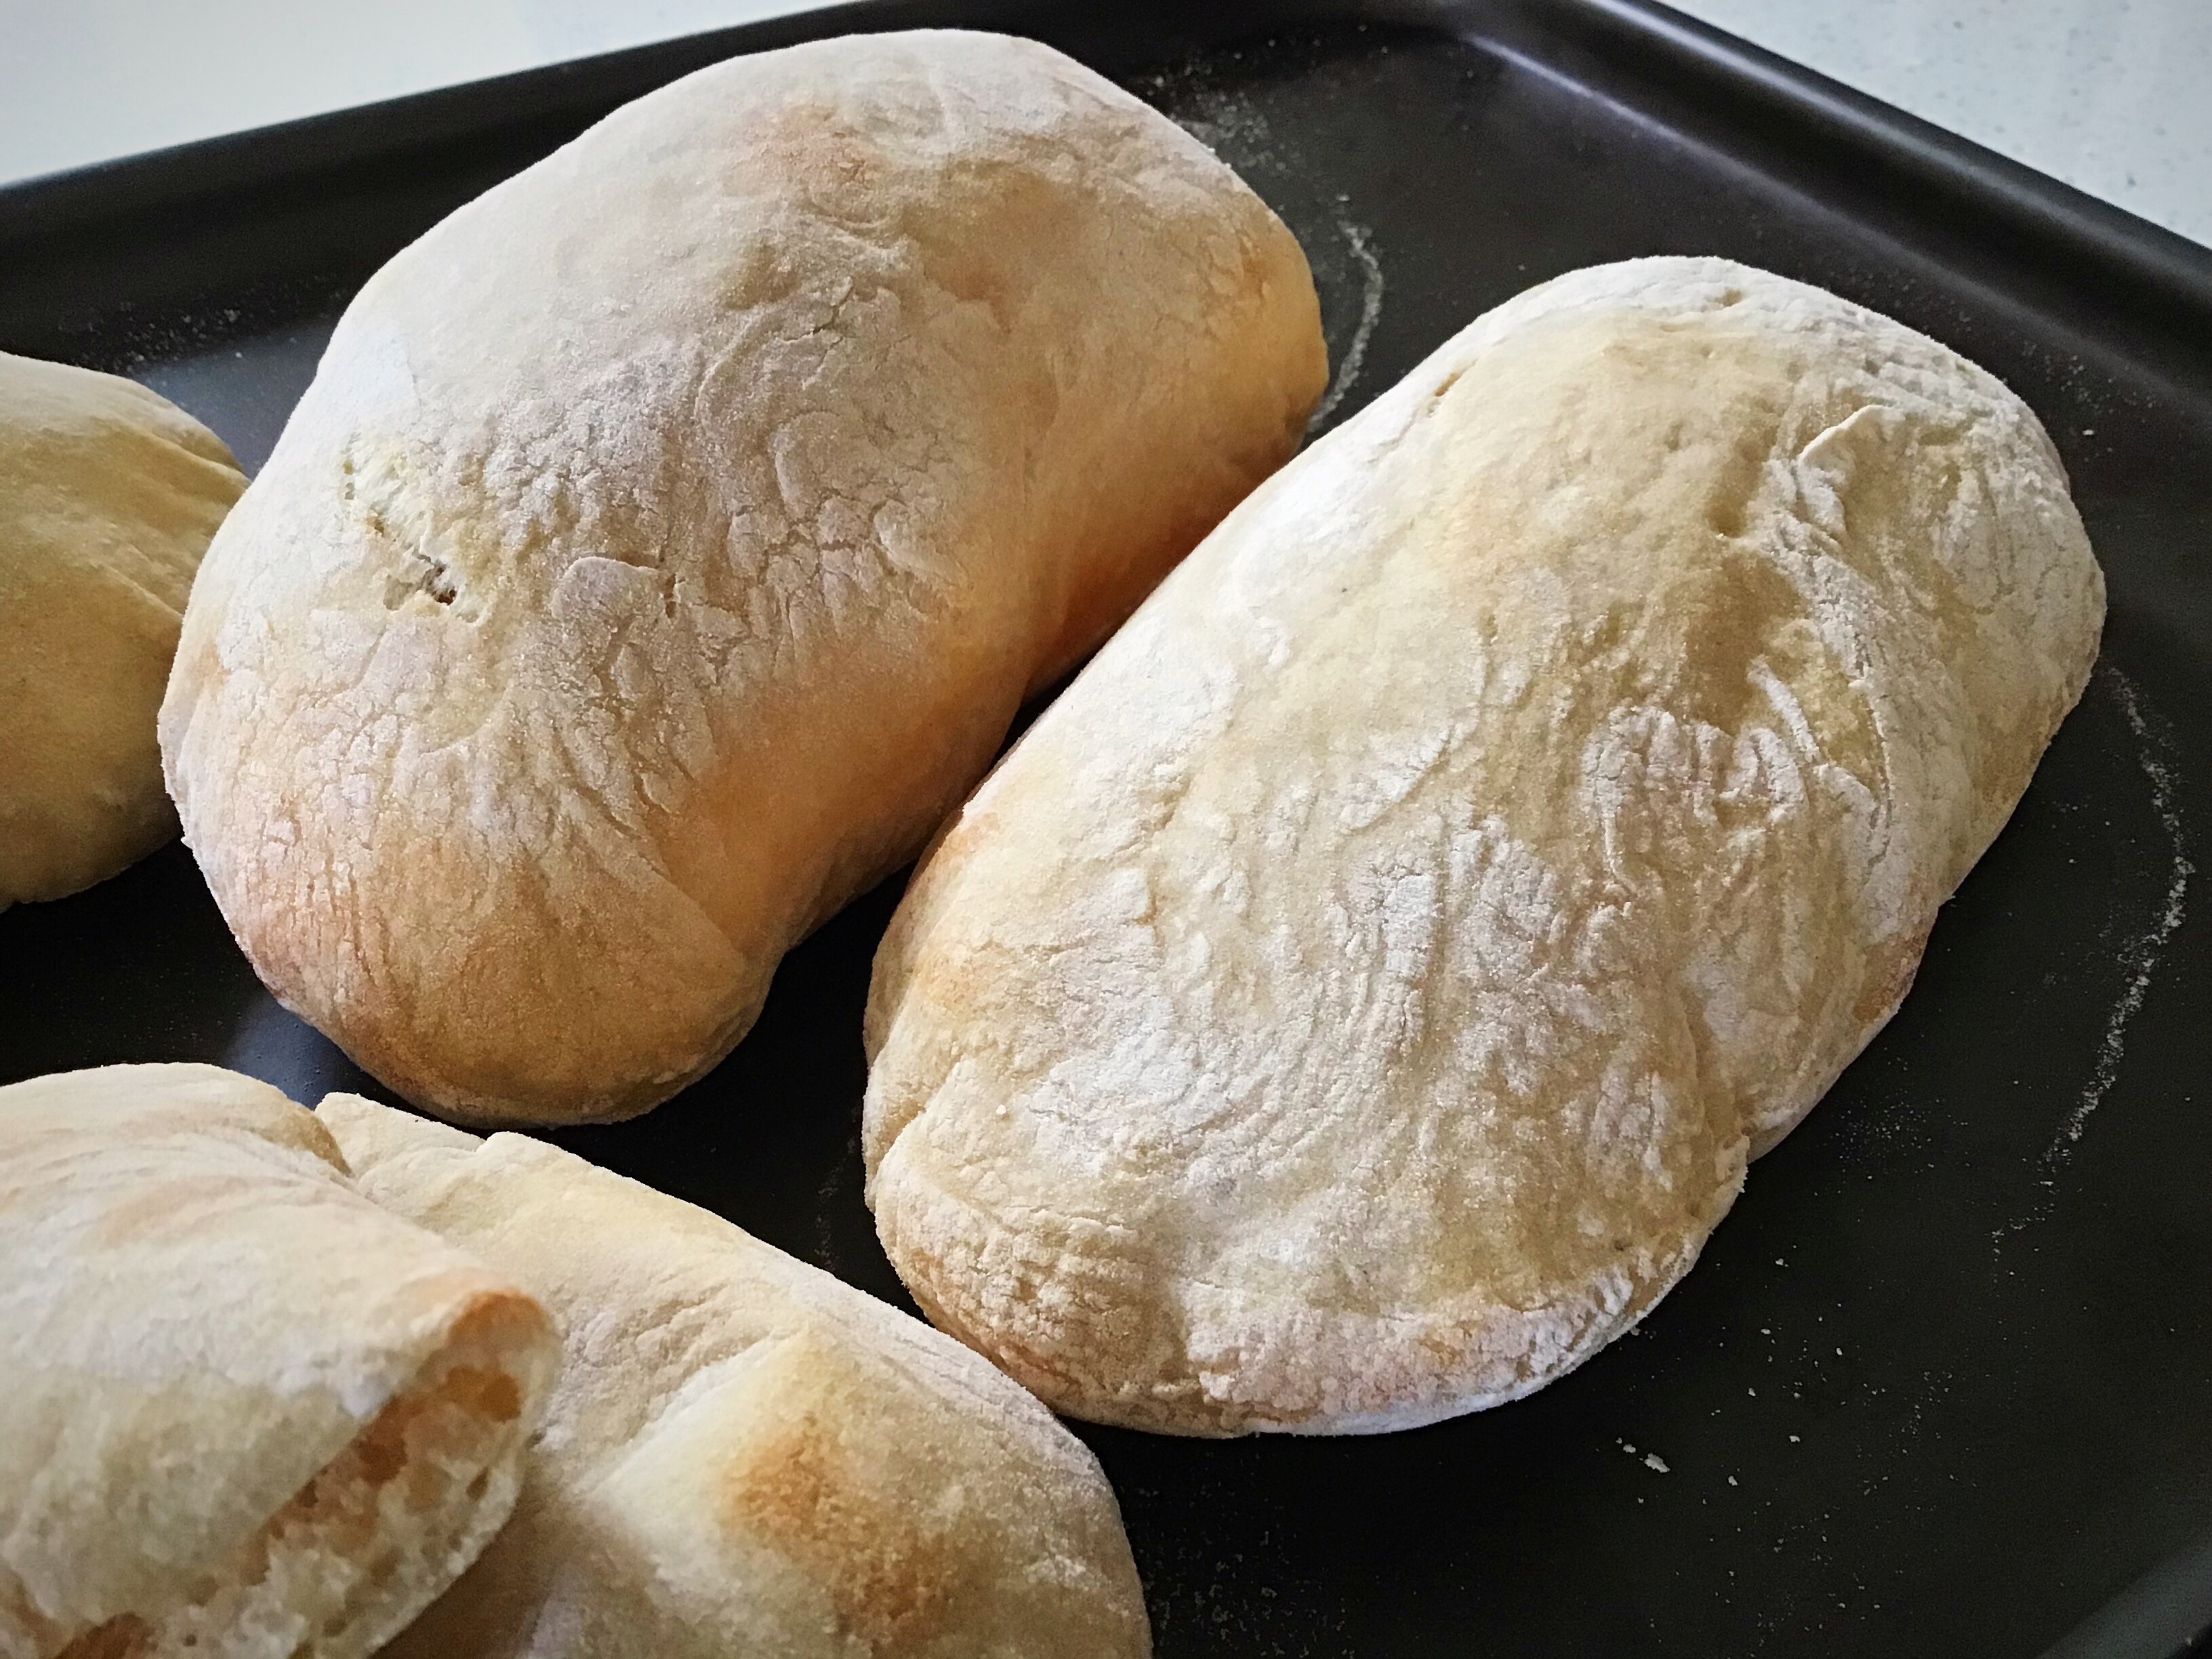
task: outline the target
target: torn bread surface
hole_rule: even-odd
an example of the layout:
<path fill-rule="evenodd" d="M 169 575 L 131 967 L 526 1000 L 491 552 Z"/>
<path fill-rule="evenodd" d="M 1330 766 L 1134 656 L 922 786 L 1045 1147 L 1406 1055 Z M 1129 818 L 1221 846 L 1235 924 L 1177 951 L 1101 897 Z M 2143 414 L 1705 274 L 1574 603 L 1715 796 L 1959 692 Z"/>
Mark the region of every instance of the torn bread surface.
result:
<path fill-rule="evenodd" d="M 266 1085 L 210 1066 L 122 1066 L 46 1077 L 0 1089 L 0 1650 L 13 1656 L 174 1655 L 341 1658 L 374 1652 L 461 1572 L 497 1531 L 514 1503 L 522 1456 L 558 1364 L 557 1336 L 544 1309 L 506 1278 L 358 1194 L 335 1143 L 311 1114 Z"/>

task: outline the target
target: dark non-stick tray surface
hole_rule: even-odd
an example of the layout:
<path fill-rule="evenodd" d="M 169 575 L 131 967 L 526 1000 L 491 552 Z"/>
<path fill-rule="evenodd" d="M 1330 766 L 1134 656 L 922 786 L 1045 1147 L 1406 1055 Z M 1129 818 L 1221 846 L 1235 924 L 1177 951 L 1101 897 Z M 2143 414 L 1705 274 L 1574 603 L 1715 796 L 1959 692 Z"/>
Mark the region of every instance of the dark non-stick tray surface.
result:
<path fill-rule="evenodd" d="M 0 191 L 0 345 L 129 371 L 204 417 L 257 466 L 306 380 L 337 307 L 374 265 L 443 213 L 651 85 L 731 53 L 853 27 L 963 22 L 1038 34 L 1081 54 L 1200 133 L 1288 218 L 1322 285 L 1342 419 L 1476 314 L 1527 285 L 1579 264 L 1652 252 L 1719 252 L 1827 286 L 1931 332 L 2002 374 L 2039 410 L 2064 455 L 2111 586 L 2104 659 L 2008 828 L 1942 916 L 1911 999 L 1801 1130 L 1762 1164 L 1697 1268 L 1632 1338 L 1525 1402 L 1420 1431 L 1375 1438 L 1195 1443 L 1083 1427 L 1119 1492 L 1164 1655 L 2038 1656 L 2166 1659 L 2212 1621 L 2212 255 L 1637 0 L 1285 8 L 919 2 L 821 13 L 228 139 Z M 830 923 L 785 963 L 759 1026 L 719 1071 L 647 1119 L 555 1139 L 692 1200 L 903 1307 L 860 1196 L 860 1002 L 896 881 Z M 0 914 L 0 1079 L 112 1061 L 204 1059 L 260 1074 L 300 1097 L 376 1086 L 261 991 L 180 848 L 84 895 Z"/>

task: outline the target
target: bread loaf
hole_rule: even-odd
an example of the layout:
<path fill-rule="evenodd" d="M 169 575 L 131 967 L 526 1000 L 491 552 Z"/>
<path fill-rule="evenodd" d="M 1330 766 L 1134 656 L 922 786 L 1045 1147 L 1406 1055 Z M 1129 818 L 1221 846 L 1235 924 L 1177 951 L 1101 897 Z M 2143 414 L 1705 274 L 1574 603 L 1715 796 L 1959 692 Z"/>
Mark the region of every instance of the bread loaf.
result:
<path fill-rule="evenodd" d="M 467 1565 L 507 1517 L 558 1352 L 545 1311 L 501 1276 L 356 1194 L 335 1145 L 313 1115 L 265 1085 L 210 1066 L 124 1066 L 40 1078 L 0 1089 L 0 1650 L 14 1659 L 346 1659 L 374 1653 Z"/>
<path fill-rule="evenodd" d="M 1113 1496 L 1091 1455 L 1033 1399 L 947 1338 L 702 1211 L 530 1139 L 471 1136 L 351 1096 L 335 1095 L 320 1108 L 371 1197 L 517 1277 L 554 1310 L 568 1333 L 564 1368 L 513 1521 L 473 1569 L 391 1650 L 392 1659 L 716 1659 L 732 1655 L 1121 1659 L 1150 1650 L 1143 1602 Z"/>
<path fill-rule="evenodd" d="M 1407 1426 L 1511 1399 L 1558 1376 L 1633 1324 L 1689 1267 L 1756 1157 L 1795 1125 L 1899 1003 L 1937 909 L 2004 823 L 2096 656 L 2105 592 L 2056 452 L 2031 412 L 1998 381 L 1933 341 L 1831 295 L 1723 261 L 1663 258 L 1574 272 L 1493 310 L 1255 494 L 1164 584 L 977 791 L 914 881 L 877 957 L 864 1146 L 880 1237 L 921 1306 L 1064 1412 L 1174 1432 L 1357 1431 Z"/>
<path fill-rule="evenodd" d="M 1325 376 L 1316 299 L 1295 240 L 1231 173 L 1166 119 L 1048 48 L 996 35 L 927 33 L 853 37 L 730 61 L 645 97 L 447 219 L 377 273 L 350 307 L 268 465 L 214 547 L 193 597 L 161 720 L 165 758 L 188 839 L 234 933 L 276 994 L 406 1097 L 455 1119 L 567 1121 L 635 1114 L 712 1066 L 749 1027 L 784 950 L 914 852 L 989 762 L 1019 702 L 1092 647 L 1224 512 L 1291 452 Z"/>
<path fill-rule="evenodd" d="M 215 434 L 155 392 L 114 375 L 0 353 L 0 904 L 60 897 L 118 872 L 177 834 L 177 817 L 162 784 L 155 722 L 193 574 L 213 533 L 246 481 Z"/>

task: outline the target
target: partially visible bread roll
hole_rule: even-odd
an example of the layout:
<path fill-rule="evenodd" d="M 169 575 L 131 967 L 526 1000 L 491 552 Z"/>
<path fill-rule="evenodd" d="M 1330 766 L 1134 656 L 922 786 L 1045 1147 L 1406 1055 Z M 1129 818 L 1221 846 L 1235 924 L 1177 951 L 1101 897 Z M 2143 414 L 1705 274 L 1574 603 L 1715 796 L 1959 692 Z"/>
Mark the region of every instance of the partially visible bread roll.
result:
<path fill-rule="evenodd" d="M 215 434 L 155 392 L 113 375 L 0 353 L 0 904 L 61 897 L 117 873 L 175 835 L 179 825 L 161 779 L 155 722 L 193 575 L 210 538 L 246 481 Z"/>
<path fill-rule="evenodd" d="M 374 1652 L 463 1571 L 514 1505 L 523 1452 L 557 1361 L 557 1340 L 544 1310 L 506 1279 L 356 1194 L 335 1145 L 313 1115 L 265 1085 L 210 1066 L 115 1066 L 0 1087 L 0 1650 L 14 1658 L 346 1659 Z"/>
<path fill-rule="evenodd" d="M 267 466 L 216 544 L 195 592 L 161 721 L 167 767 L 190 842 L 232 930 L 276 995 L 410 1100 L 460 1121 L 571 1121 L 641 1112 L 713 1065 L 751 1024 L 780 956 L 814 925 L 909 857 L 991 760 L 1020 701 L 1089 649 L 1233 503 L 1291 453 L 1326 378 L 1316 298 L 1296 240 L 1231 172 L 1161 115 L 1043 46 L 983 33 L 856 36 L 729 62 L 650 94 L 453 216 L 377 273 L 349 308 Z"/>
<path fill-rule="evenodd" d="M 1651 259 L 1571 274 L 1491 312 L 1243 503 L 1103 650 L 975 794 L 911 885 L 877 957 L 864 1140 L 871 1200 L 889 1255 L 930 1316 L 1067 1413 L 1174 1432 L 1365 1431 L 1415 1425 L 1525 1395 L 1626 1330 L 1688 1268 L 1756 1156 L 1790 1130 L 1899 1003 L 1936 910 L 2005 821 L 2096 657 L 2105 591 L 2057 453 L 2031 412 L 1998 381 L 1936 343 L 1827 293 L 1717 260 Z"/>
<path fill-rule="evenodd" d="M 472 1570 L 392 1648 L 392 1659 L 720 1659 L 735 1655 L 1118 1659 L 1150 1651 L 1145 1607 L 1113 1495 L 1091 1455 L 1033 1399 L 950 1339 L 757 1241 L 719 1218 L 527 1138 L 476 1138 L 351 1096 L 332 1095 L 319 1108 L 371 1197 L 507 1272 L 541 1297 L 567 1328 L 565 1365 L 513 1521 Z"/>

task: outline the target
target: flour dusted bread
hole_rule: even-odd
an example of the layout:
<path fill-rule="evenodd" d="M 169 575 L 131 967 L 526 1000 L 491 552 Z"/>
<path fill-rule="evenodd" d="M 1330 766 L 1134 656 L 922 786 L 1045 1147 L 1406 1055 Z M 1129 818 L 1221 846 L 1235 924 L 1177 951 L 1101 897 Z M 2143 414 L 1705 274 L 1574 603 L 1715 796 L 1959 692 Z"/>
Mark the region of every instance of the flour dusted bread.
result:
<path fill-rule="evenodd" d="M 536 1141 L 503 1133 L 485 1140 L 351 1096 L 332 1095 L 320 1108 L 371 1197 L 514 1276 L 551 1307 L 566 1328 L 565 1364 L 512 1522 L 471 1571 L 391 1650 L 395 1659 L 719 1659 L 727 1655 L 1115 1659 L 1150 1650 L 1143 1603 L 1114 1498 L 1092 1456 L 1032 1398 L 949 1339 L 700 1210 Z"/>
<path fill-rule="evenodd" d="M 162 719 L 164 755 L 189 842 L 234 933 L 276 994 L 409 1099 L 462 1120 L 581 1120 L 636 1113 L 713 1065 L 750 1024 L 780 955 L 817 922 L 911 855 L 989 762 L 1019 701 L 1092 646 L 1218 518 L 1291 451 L 1325 377 L 1316 300 L 1296 240 L 1230 171 L 1166 119 L 1048 48 L 990 34 L 926 33 L 856 37 L 730 61 L 647 96 L 450 217 L 374 276 L 349 309 L 269 464 L 214 547 L 194 595 Z"/>
<path fill-rule="evenodd" d="M 177 834 L 177 818 L 162 784 L 155 723 L 193 574 L 216 529 L 246 482 L 216 436 L 156 393 L 114 375 L 0 353 L 0 904 L 60 897 L 116 873 Z"/>
<path fill-rule="evenodd" d="M 0 1090 L 0 1651 L 13 1659 L 331 1659 L 373 1653 L 458 1575 L 498 1528 L 514 1501 L 524 1450 L 558 1355 L 545 1312 L 505 1279 L 356 1194 L 335 1144 L 310 1114 L 265 1085 L 210 1066 L 123 1066 L 40 1078 Z"/>
<path fill-rule="evenodd" d="M 2053 448 L 2030 411 L 1993 378 L 1919 334 L 1820 291 L 1718 260 L 1652 259 L 1573 273 L 1499 307 L 1255 494 L 1161 587 L 978 790 L 915 880 L 880 951 L 872 991 L 865 1143 L 872 1206 L 889 1254 L 931 1316 L 1073 1414 L 1178 1432 L 1363 1431 L 1410 1425 L 1511 1399 L 1554 1378 L 1631 1326 L 1689 1267 L 1756 1156 L 1796 1123 L 1904 996 L 1936 912 L 2004 822 L 2096 655 L 2104 588 Z"/>

